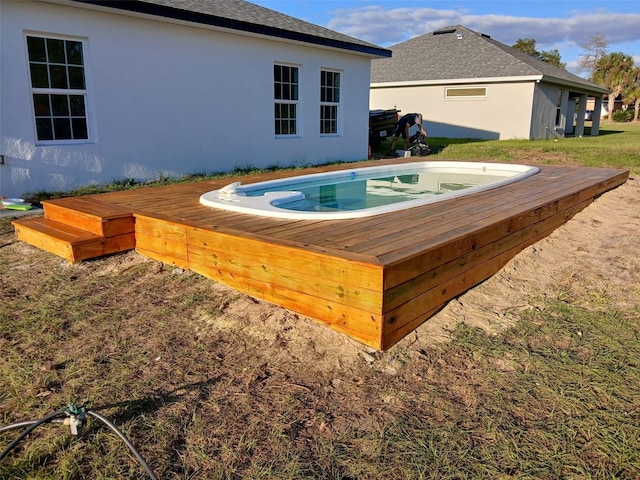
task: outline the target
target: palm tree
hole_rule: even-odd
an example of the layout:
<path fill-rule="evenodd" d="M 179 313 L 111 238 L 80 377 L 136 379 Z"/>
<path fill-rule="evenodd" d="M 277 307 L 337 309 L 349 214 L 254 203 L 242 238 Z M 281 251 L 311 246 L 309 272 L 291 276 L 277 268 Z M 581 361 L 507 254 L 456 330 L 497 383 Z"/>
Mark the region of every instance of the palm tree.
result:
<path fill-rule="evenodd" d="M 640 108 L 640 67 L 635 67 L 632 73 L 632 82 L 627 89 L 623 92 L 623 101 L 627 104 L 634 104 L 634 121 L 638 121 L 639 112 Z"/>
<path fill-rule="evenodd" d="M 608 119 L 612 121 L 613 107 L 615 98 L 623 93 L 623 91 L 633 83 L 632 78 L 635 67 L 633 59 L 630 55 L 619 52 L 605 55 L 598 60 L 593 76 L 593 81 L 610 90 L 608 106 Z"/>

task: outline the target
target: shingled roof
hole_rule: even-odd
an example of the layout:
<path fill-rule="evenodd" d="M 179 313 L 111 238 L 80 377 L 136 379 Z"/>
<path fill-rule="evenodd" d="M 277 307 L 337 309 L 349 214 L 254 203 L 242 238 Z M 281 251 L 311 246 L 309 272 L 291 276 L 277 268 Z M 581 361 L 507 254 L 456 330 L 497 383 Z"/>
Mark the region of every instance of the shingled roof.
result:
<path fill-rule="evenodd" d="M 372 60 L 371 83 L 394 83 L 444 81 L 450 81 L 458 79 L 491 79 L 509 77 L 533 77 L 575 86 L 601 93 L 609 93 L 606 89 L 569 72 L 492 39 L 487 35 L 473 31 L 463 26 L 455 25 L 417 37 L 388 48 L 393 52 L 392 58 Z"/>
<path fill-rule="evenodd" d="M 340 33 L 304 21 L 252 3 L 240 0 L 71 0 L 79 3 L 128 11 L 234 30 L 318 45 L 362 53 L 377 57 L 391 57 L 391 52 L 386 49 Z"/>

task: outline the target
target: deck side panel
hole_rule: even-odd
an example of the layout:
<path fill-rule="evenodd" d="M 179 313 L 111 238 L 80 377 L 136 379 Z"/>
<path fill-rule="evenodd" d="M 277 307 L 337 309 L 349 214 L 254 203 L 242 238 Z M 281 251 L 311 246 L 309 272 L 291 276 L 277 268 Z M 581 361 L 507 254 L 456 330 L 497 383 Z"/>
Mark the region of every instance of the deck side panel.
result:
<path fill-rule="evenodd" d="M 219 281 L 250 295 L 284 307 L 320 321 L 369 345 L 379 348 L 381 344 L 382 300 L 382 268 L 378 265 L 292 248 L 286 245 L 276 245 L 249 238 L 239 238 L 233 235 L 194 228 L 188 230 L 187 250 L 190 270 Z"/>
<path fill-rule="evenodd" d="M 491 245 L 477 252 L 467 255 L 429 271 L 412 281 L 385 292 L 385 298 L 390 299 L 386 306 L 383 326 L 383 344 L 392 345 L 430 317 L 424 313 L 437 311 L 454 298 L 495 274 L 522 250 L 548 235 L 590 204 L 592 200 L 586 200 L 528 227 L 524 231 L 513 233 L 509 239 L 501 240 L 499 245 Z"/>

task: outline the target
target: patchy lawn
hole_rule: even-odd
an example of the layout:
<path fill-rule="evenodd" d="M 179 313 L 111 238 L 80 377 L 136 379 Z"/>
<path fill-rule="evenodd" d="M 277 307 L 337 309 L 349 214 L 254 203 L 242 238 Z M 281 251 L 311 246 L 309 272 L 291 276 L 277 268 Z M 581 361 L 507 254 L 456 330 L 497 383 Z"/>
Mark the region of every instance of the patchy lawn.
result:
<path fill-rule="evenodd" d="M 108 418 L 126 434 L 160 479 L 414 479 L 421 478 L 640 479 L 640 179 L 634 179 L 604 195 L 548 237 L 523 251 L 495 276 L 461 296 L 386 353 L 377 353 L 311 320 L 254 299 L 192 273 L 172 268 L 131 252 L 73 265 L 15 240 L 10 222 L 0 219 L 0 426 L 42 417 L 72 402 L 91 401 L 91 408 Z M 67 479 L 148 478 L 122 441 L 101 423 L 90 419 L 81 438 L 70 436 L 68 426 L 42 425 L 0 462 L 0 478 L 54 478 Z M 0 451 L 21 431 L 0 432 Z"/>

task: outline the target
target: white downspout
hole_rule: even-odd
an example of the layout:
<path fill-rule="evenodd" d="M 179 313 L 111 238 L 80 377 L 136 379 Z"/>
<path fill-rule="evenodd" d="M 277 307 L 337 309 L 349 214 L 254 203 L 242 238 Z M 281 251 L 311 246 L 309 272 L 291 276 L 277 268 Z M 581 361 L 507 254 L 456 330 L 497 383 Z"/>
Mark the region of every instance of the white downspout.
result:
<path fill-rule="evenodd" d="M 3 93 L 3 88 L 2 81 L 4 69 L 2 65 L 3 53 L 3 34 L 2 27 L 3 23 L 2 6 L 2 0 L 0 0 L 0 196 L 4 195 L 4 171 L 6 167 L 7 158 L 4 152 L 4 145 L 5 145 L 2 127 L 3 111 L 2 105 Z"/>

